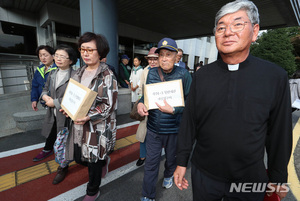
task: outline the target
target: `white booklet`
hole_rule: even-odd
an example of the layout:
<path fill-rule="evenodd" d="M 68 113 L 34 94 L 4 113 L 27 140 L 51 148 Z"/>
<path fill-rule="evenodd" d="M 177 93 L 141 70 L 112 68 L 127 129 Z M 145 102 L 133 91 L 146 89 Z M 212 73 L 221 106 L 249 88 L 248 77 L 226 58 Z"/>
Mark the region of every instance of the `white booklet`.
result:
<path fill-rule="evenodd" d="M 300 109 L 300 100 L 298 99 L 297 99 L 293 102 L 292 107 L 295 108 Z"/>
<path fill-rule="evenodd" d="M 164 99 L 170 105 L 174 107 L 183 106 L 184 106 L 184 97 L 183 93 L 182 80 L 180 79 L 178 80 L 168 81 L 145 85 L 145 92 L 144 101 L 145 105 L 148 110 L 155 109 L 159 107 L 155 104 L 157 103 L 163 106 L 164 104 Z"/>

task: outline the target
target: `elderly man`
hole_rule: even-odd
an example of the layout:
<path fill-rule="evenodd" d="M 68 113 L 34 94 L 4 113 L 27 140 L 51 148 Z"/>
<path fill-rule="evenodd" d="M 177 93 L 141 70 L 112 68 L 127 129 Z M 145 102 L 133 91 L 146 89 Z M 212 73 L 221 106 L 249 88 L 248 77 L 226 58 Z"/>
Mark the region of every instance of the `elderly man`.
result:
<path fill-rule="evenodd" d="M 119 65 L 119 80 L 118 80 L 120 84 L 120 86 L 124 88 L 128 88 L 130 85 L 129 79 L 130 73 L 130 72 L 128 68 L 129 67 L 128 65 L 130 58 L 125 54 L 121 56 L 121 61 Z"/>
<path fill-rule="evenodd" d="M 146 141 L 147 141 L 146 146 L 147 151 L 144 169 L 144 173 L 142 197 L 141 200 L 146 201 L 154 200 L 156 195 L 156 185 L 158 178 L 160 160 L 162 147 L 164 147 L 166 156 L 163 187 L 169 189 L 173 183 L 173 174 L 176 167 L 176 151 L 177 135 L 181 118 L 183 107 L 173 107 L 164 100 L 164 105 L 160 105 L 156 103 L 159 109 L 153 109 L 148 111 L 144 104 L 144 97 L 143 95 L 138 106 L 138 113 L 142 116 L 148 115 Z M 168 38 L 163 38 L 158 44 L 157 50 L 155 51 L 158 55 L 159 63 L 160 67 L 149 69 L 146 85 L 166 81 L 178 80 L 178 79 L 182 80 L 184 99 L 186 99 L 188 94 L 191 83 L 191 77 L 189 73 L 186 69 L 175 66 L 176 56 L 178 51 L 176 42 L 172 39 Z"/>
<path fill-rule="evenodd" d="M 216 43 L 221 59 L 200 68 L 195 74 L 184 112 L 178 137 L 177 167 L 174 173 L 174 181 L 179 189 L 188 188 L 188 182 L 184 177 L 190 154 L 195 140 L 196 142 L 192 158 L 192 171 L 193 197 L 194 201 L 211 200 L 237 200 L 260 201 L 264 199 L 266 187 L 276 191 L 281 199 L 285 196 L 288 189 L 283 184 L 287 182 L 287 166 L 290 158 L 292 143 L 292 131 L 290 97 L 287 73 L 280 67 L 270 62 L 255 57 L 249 54 L 249 49 L 252 42 L 256 41 L 259 30 L 259 16 L 257 8 L 250 0 L 237 0 L 223 6 L 217 14 L 215 21 L 215 33 Z M 265 147 L 268 158 L 268 172 L 264 164 Z"/>
<path fill-rule="evenodd" d="M 183 56 L 183 50 L 179 48 L 178 49 L 178 53 L 176 57 L 176 60 L 175 65 L 183 68 L 186 68 L 186 64 L 183 62 L 181 60 Z"/>

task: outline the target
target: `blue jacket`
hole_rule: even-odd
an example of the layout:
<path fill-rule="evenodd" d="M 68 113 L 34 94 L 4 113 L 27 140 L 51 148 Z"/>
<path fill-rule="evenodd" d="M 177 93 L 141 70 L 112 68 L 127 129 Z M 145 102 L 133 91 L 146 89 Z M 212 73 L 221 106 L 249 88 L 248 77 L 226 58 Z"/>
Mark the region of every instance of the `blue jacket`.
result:
<path fill-rule="evenodd" d="M 184 68 L 186 68 L 186 64 L 184 62 L 180 61 L 174 65 Z"/>
<path fill-rule="evenodd" d="M 57 69 L 57 67 L 55 63 L 53 63 L 53 65 L 48 68 L 47 72 L 44 73 L 45 67 L 45 65 L 43 64 L 37 67 L 36 72 L 35 70 L 33 81 L 32 79 L 31 96 L 31 102 L 36 101 L 38 102 L 43 89 L 47 80 L 48 75 L 50 71 Z"/>
<path fill-rule="evenodd" d="M 149 110 L 149 114 L 147 124 L 147 129 L 158 134 L 177 134 L 178 132 L 182 114 L 184 107 L 175 107 L 175 113 L 173 114 L 163 113 L 157 109 Z M 192 79 L 189 73 L 186 69 L 180 67 L 174 66 L 173 70 L 169 73 L 165 73 L 162 71 L 165 81 L 177 80 L 180 79 L 182 80 L 183 88 L 184 99 L 186 100 L 189 92 L 189 89 L 191 85 Z M 158 68 L 151 68 L 149 71 L 146 83 L 147 84 L 159 83 L 161 80 L 158 72 Z M 142 97 L 140 102 L 144 102 L 144 97 Z"/>

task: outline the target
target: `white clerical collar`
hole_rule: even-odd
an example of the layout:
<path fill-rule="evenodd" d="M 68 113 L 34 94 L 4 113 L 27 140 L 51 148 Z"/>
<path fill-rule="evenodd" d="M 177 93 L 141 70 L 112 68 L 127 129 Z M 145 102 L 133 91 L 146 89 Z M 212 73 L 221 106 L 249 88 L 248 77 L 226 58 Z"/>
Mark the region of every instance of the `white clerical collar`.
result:
<path fill-rule="evenodd" d="M 232 65 L 228 64 L 228 70 L 231 71 L 237 71 L 239 68 L 239 64 Z"/>

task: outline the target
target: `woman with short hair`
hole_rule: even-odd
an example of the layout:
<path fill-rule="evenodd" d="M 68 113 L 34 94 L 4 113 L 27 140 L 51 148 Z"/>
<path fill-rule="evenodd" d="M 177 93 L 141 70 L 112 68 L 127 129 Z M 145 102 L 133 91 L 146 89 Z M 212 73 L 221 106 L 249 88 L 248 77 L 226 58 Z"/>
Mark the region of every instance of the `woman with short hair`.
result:
<path fill-rule="evenodd" d="M 78 45 L 81 57 L 86 65 L 80 68 L 73 77 L 73 79 L 92 90 L 97 92 L 97 96 L 86 116 L 82 118 L 75 120 L 73 125 L 71 134 L 68 139 L 66 150 L 66 159 L 71 160 L 75 159 L 76 162 L 83 165 L 88 166 L 89 180 L 84 201 L 92 201 L 97 199 L 100 195 L 99 187 L 101 183 L 101 178 L 107 171 L 107 167 L 110 160 L 108 156 L 102 157 L 98 154 L 96 162 L 90 162 L 82 153 L 82 141 L 91 130 L 90 125 L 92 124 L 94 131 L 100 136 L 103 134 L 110 134 L 115 144 L 116 134 L 116 120 L 117 98 L 118 90 L 117 81 L 113 73 L 109 68 L 107 64 L 101 61 L 101 59 L 105 58 L 109 51 L 109 46 L 105 37 L 101 35 L 90 32 L 86 32 L 79 38 Z M 114 143 L 110 146 L 114 147 Z"/>

